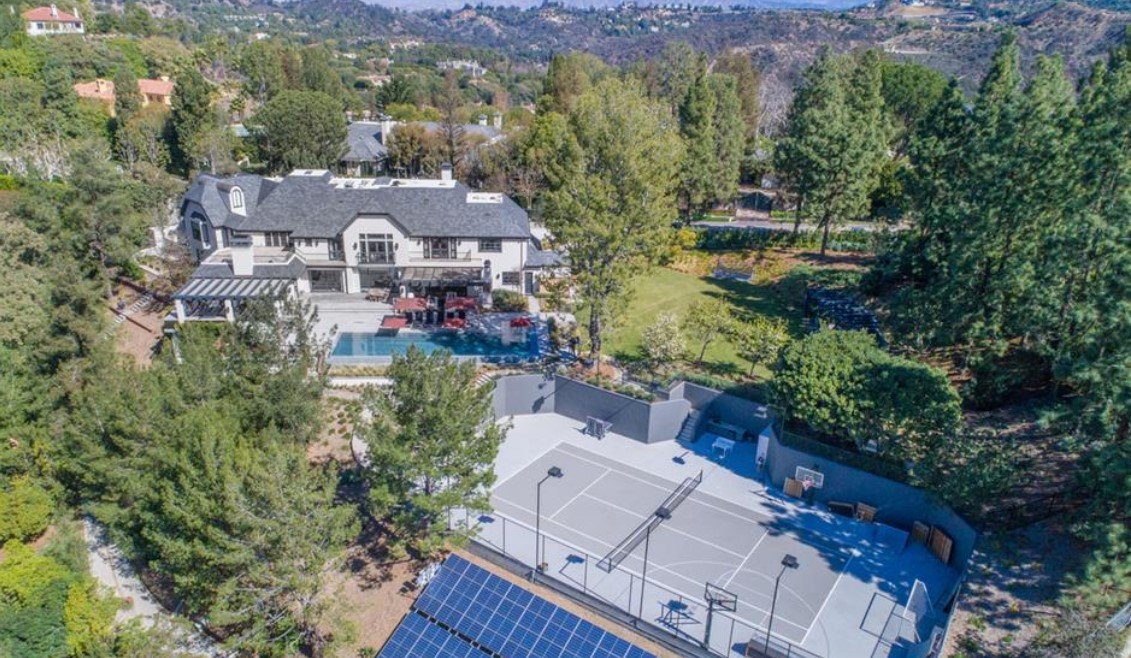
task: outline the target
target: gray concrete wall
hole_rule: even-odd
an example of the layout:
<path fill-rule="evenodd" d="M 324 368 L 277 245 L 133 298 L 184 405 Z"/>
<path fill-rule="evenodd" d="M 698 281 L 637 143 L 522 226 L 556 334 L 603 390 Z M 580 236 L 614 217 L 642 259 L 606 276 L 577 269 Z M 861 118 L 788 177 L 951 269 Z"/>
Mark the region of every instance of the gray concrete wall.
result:
<path fill-rule="evenodd" d="M 783 445 L 776 438 L 770 443 L 767 467 L 774 486 L 781 488 L 787 477 L 793 477 L 797 466 L 817 469 L 825 475 L 823 488 L 816 491 L 815 499 L 820 502 L 839 501 L 851 503 L 862 502 L 878 508 L 877 521 L 910 530 L 913 520 L 941 527 L 955 540 L 950 565 L 962 569 L 972 553 L 977 539 L 977 533 L 968 523 L 952 510 L 936 501 L 928 492 Z"/>
<path fill-rule="evenodd" d="M 689 402 L 683 399 L 674 399 L 667 401 L 656 402 L 651 405 L 651 409 L 647 443 L 672 440 L 677 437 L 684 422 L 691 410 L 691 406 Z"/>
<path fill-rule="evenodd" d="M 562 415 L 584 422 L 587 417 L 596 417 L 612 423 L 611 431 L 639 441 L 648 442 L 649 438 L 651 407 L 650 403 L 562 376 L 555 376 L 555 412 Z"/>
<path fill-rule="evenodd" d="M 771 410 L 765 405 L 723 393 L 719 391 L 688 382 L 682 384 L 678 391 L 679 396 L 689 401 L 692 407 L 700 411 L 702 415 L 701 421 L 704 425 L 709 419 L 716 419 L 745 428 L 748 432 L 751 440 L 774 420 Z M 672 397 L 676 396 L 676 387 L 672 388 Z"/>
<path fill-rule="evenodd" d="M 555 409 L 555 379 L 538 374 L 531 375 L 516 375 L 501 377 L 494 381 L 494 411 L 496 418 L 502 418 L 507 416 L 540 413 L 553 413 Z"/>
<path fill-rule="evenodd" d="M 495 412 L 498 417 L 536 413 L 557 413 L 584 422 L 590 415 L 611 422 L 613 432 L 645 443 L 674 440 L 692 407 L 701 412 L 701 428 L 712 418 L 746 428 L 751 441 L 767 426 L 774 422 L 773 414 L 766 406 L 691 383 L 676 384 L 670 390 L 670 400 L 649 403 L 558 375 L 548 379 L 541 375 L 516 375 L 496 379 Z M 835 500 L 853 503 L 862 502 L 878 507 L 877 520 L 906 529 L 916 520 L 943 528 L 955 541 L 951 564 L 961 568 L 971 556 L 978 535 L 966 521 L 922 490 L 784 445 L 776 438 L 770 442 L 767 468 L 774 486 L 781 489 L 786 478 L 794 475 L 797 466 L 816 468 L 825 474 L 824 488 L 817 491 L 816 500 L 823 502 Z"/>

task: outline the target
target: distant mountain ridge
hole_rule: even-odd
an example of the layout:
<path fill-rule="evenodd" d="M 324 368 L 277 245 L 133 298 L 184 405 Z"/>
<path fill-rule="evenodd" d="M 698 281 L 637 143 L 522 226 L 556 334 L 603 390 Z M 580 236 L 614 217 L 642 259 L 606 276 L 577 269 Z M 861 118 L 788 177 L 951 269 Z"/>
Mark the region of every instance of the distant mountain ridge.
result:
<path fill-rule="evenodd" d="M 868 0 L 684 0 L 676 2 L 671 0 L 635 0 L 635 6 L 689 5 L 698 7 L 707 6 L 740 7 L 755 9 L 785 10 L 792 9 L 811 9 L 831 11 L 847 10 L 867 4 Z M 417 10 L 449 10 L 460 9 L 470 4 L 487 6 L 528 8 L 542 6 L 542 0 L 478 0 L 472 3 L 465 0 L 362 0 L 367 4 L 412 11 Z M 617 7 L 626 4 L 625 0 L 555 0 L 555 4 L 574 9 Z"/>

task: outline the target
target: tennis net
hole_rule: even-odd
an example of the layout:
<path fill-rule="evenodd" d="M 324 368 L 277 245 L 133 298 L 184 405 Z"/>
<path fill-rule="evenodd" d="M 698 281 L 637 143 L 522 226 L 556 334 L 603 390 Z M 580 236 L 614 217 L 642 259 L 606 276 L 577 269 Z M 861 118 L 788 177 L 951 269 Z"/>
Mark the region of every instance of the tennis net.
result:
<path fill-rule="evenodd" d="M 659 514 L 652 514 L 645 520 L 617 546 L 598 562 L 597 567 L 609 573 L 615 568 L 643 542 L 649 533 L 665 519 Z M 695 477 L 687 478 L 671 492 L 657 510 L 664 509 L 671 513 L 701 484 L 703 477 L 702 471 Z"/>

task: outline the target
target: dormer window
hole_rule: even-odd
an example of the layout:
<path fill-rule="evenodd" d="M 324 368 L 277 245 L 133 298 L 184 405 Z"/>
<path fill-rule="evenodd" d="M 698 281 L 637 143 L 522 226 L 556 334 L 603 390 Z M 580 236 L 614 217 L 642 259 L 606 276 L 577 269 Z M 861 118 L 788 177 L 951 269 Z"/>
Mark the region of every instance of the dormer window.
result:
<path fill-rule="evenodd" d="M 243 215 L 245 214 L 245 203 L 244 194 L 239 187 L 232 187 L 229 194 L 230 206 L 231 211 L 238 214 Z"/>

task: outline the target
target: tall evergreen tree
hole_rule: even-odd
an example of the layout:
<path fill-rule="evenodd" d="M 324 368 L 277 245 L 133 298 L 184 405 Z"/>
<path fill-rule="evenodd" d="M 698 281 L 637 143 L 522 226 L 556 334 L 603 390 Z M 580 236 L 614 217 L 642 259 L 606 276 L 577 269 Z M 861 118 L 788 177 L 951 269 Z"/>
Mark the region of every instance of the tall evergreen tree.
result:
<path fill-rule="evenodd" d="M 176 92 L 173 97 L 171 121 L 174 139 L 172 146 L 174 160 L 180 170 L 187 172 L 198 164 L 191 162 L 193 155 L 198 149 L 198 141 L 216 122 L 216 116 L 212 106 L 212 86 L 195 67 L 190 66 L 178 74 Z"/>
<path fill-rule="evenodd" d="M 446 515 L 452 510 L 489 511 L 488 493 L 494 477 L 491 466 L 506 430 L 494 421 L 491 388 L 477 386 L 474 363 L 457 361 L 445 350 L 426 354 L 412 346 L 404 356 L 396 356 L 388 372 L 393 384 L 387 391 L 370 390 L 364 398 L 364 408 L 373 421 L 361 430 L 368 446 L 366 476 L 371 485 L 370 499 L 375 515 L 391 522 L 395 546 L 409 548 L 424 556 L 433 555 L 451 541 L 458 543 L 467 536 L 450 532 Z"/>
<path fill-rule="evenodd" d="M 715 166 L 717 141 L 715 125 L 717 98 L 705 75 L 691 83 L 679 107 L 680 127 L 685 146 L 685 155 L 681 162 L 681 192 L 687 216 L 691 217 L 707 208 L 714 199 L 718 173 Z"/>
<path fill-rule="evenodd" d="M 655 256 L 673 217 L 679 163 L 682 157 L 680 140 L 666 107 L 647 99 L 638 84 L 609 77 L 581 98 L 569 121 L 580 158 L 563 163 L 563 170 L 555 174 L 545 198 L 545 216 L 550 229 L 569 254 L 579 296 L 587 310 L 591 357 L 600 364 L 605 326 L 618 307 L 613 301 L 626 295 L 634 278 Z"/>
<path fill-rule="evenodd" d="M 835 56 L 825 49 L 810 67 L 791 107 L 787 130 L 775 153 L 775 162 L 798 201 L 798 223 L 804 206 L 808 215 L 814 218 L 822 233 L 821 254 L 825 253 L 831 228 L 838 222 L 866 215 L 871 192 L 875 189 L 886 154 L 888 130 L 881 90 L 881 61 L 878 53 L 867 52 L 855 57 Z"/>

